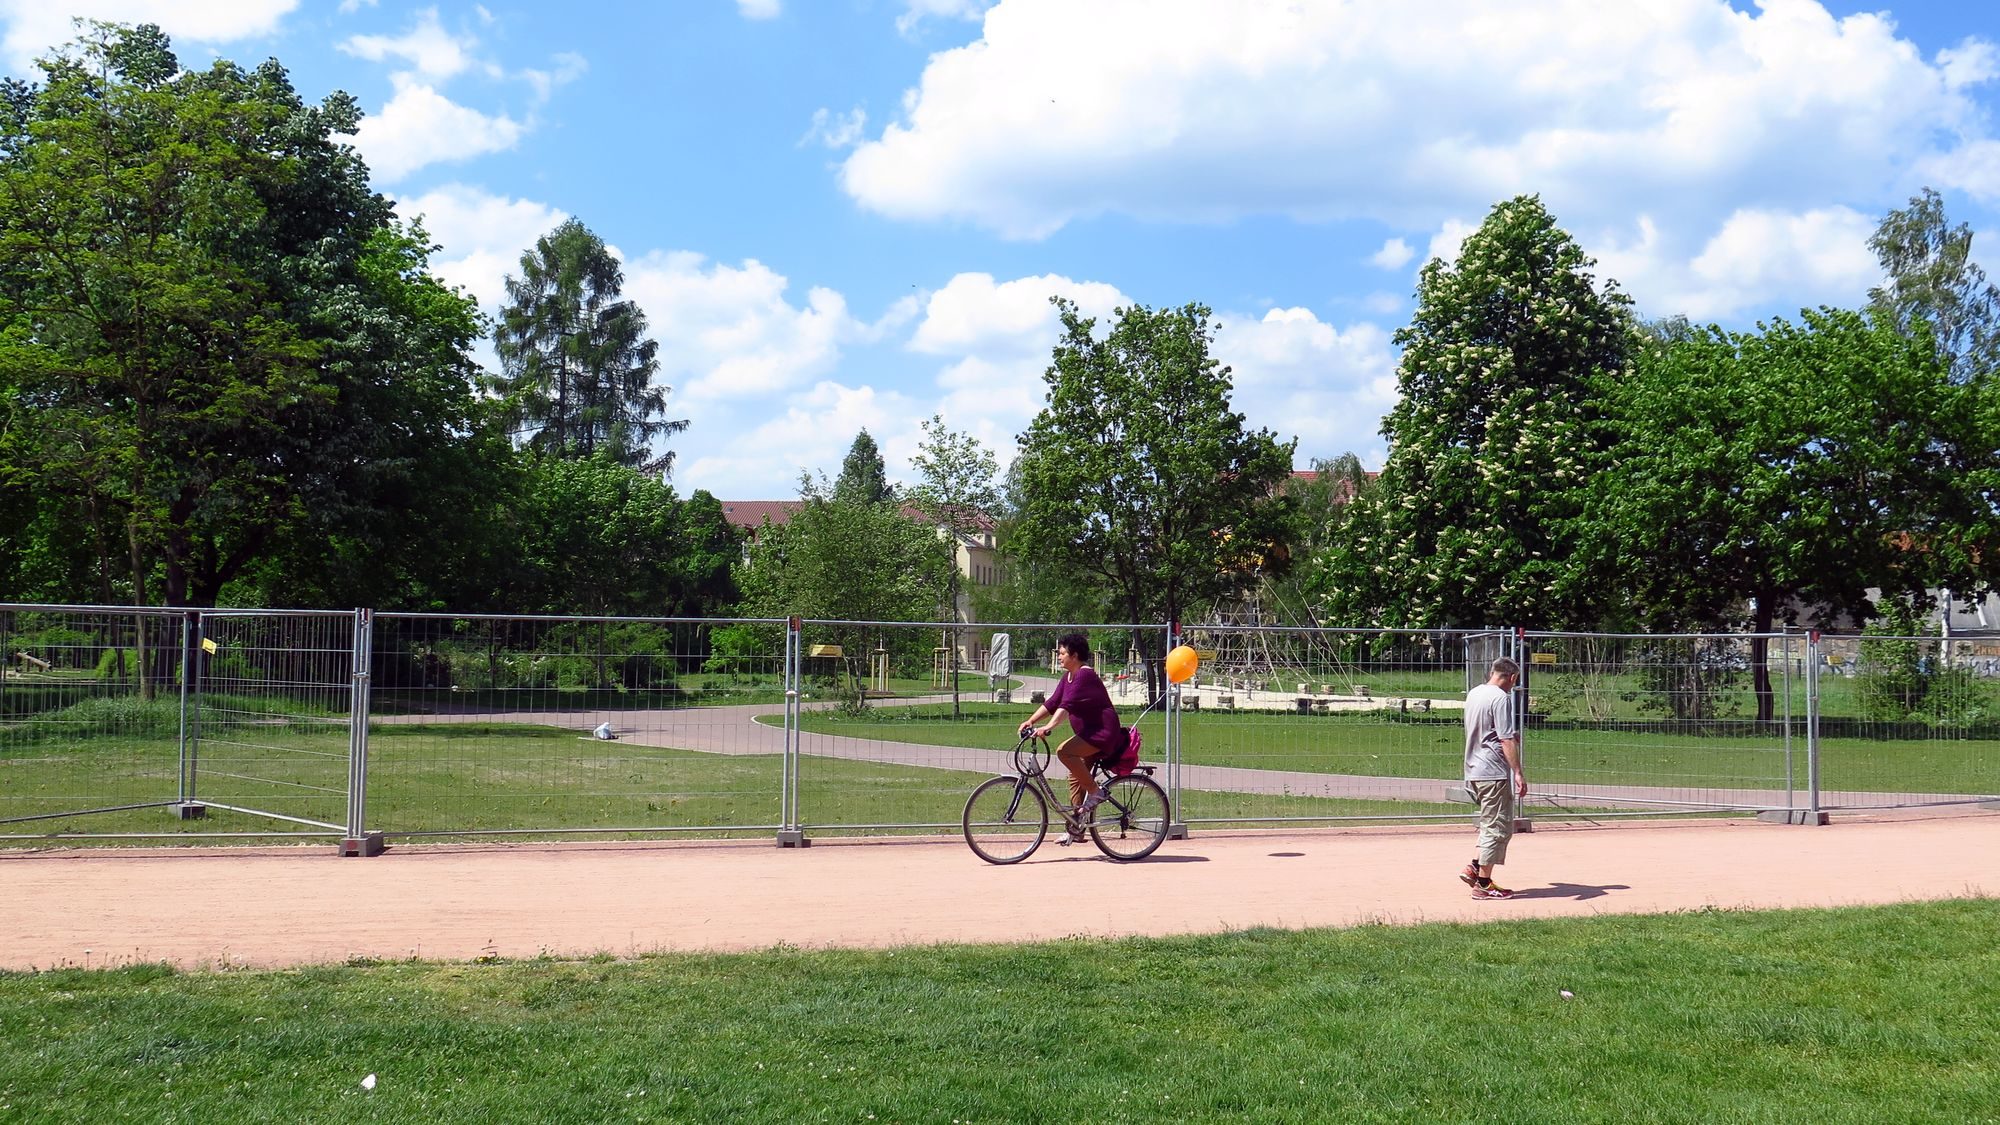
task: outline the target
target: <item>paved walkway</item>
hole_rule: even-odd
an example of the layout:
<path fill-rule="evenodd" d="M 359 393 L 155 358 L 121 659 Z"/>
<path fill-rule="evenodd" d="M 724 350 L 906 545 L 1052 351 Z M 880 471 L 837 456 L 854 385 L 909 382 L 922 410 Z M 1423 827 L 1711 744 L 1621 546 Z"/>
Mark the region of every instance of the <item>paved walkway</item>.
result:
<path fill-rule="evenodd" d="M 1839 906 L 1999 894 L 1990 857 L 2000 853 L 2000 814 L 1843 821 L 1817 828 L 1716 821 L 1546 829 L 1516 838 L 1504 877 L 1521 895 L 1507 902 L 1475 902 L 1454 876 L 1472 847 L 1469 829 L 1358 829 L 1211 834 L 1168 843 L 1152 860 L 1123 866 L 1085 849 L 1046 845 L 1025 863 L 1007 868 L 980 863 L 959 840 L 822 842 L 806 849 L 776 849 L 767 842 L 397 847 L 373 859 L 334 859 L 327 848 L 0 852 L 0 970 L 163 961 L 190 968 L 285 966 L 373 958 L 469 959 L 802 947 L 879 947 L 940 942 L 1021 942 L 1079 935 L 1171 935 L 1269 926 L 1289 928 L 1672 912 L 1706 908 Z"/>

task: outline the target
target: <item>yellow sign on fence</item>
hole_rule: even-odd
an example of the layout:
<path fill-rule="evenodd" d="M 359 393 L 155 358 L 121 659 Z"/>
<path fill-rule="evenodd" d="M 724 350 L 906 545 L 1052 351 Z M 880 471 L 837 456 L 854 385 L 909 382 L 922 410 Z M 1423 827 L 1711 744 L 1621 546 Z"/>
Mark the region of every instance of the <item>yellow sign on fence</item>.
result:
<path fill-rule="evenodd" d="M 1556 653 L 1536 652 L 1530 654 L 1531 665 L 1554 665 L 1558 663 L 1558 658 Z"/>
<path fill-rule="evenodd" d="M 830 657 L 837 658 L 845 656 L 842 646 L 829 644 L 811 645 L 807 653 L 807 657 Z"/>

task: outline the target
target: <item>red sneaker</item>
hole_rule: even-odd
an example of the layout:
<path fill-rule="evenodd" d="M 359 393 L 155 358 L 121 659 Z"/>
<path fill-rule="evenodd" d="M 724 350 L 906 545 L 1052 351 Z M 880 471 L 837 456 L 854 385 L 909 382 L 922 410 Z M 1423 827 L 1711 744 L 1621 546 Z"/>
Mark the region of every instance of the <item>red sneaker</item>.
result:
<path fill-rule="evenodd" d="M 1474 886 L 1471 895 L 1474 899 L 1489 900 L 1511 899 L 1516 893 L 1510 889 L 1504 888 L 1496 884 L 1490 884 L 1485 886 Z"/>
<path fill-rule="evenodd" d="M 1478 888 L 1478 870 L 1476 864 L 1468 863 L 1459 875 L 1460 880 L 1471 887 Z"/>

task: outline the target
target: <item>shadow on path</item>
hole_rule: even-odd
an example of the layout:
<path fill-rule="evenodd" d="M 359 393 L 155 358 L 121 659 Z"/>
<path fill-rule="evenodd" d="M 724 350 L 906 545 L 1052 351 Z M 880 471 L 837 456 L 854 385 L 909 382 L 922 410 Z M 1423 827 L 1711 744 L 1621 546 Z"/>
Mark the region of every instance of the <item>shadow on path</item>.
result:
<path fill-rule="evenodd" d="M 1513 895 L 1514 899 L 1558 898 L 1582 901 L 1603 897 L 1612 891 L 1630 890 L 1630 886 L 1620 884 L 1590 885 L 1555 882 L 1548 886 L 1518 890 Z"/>

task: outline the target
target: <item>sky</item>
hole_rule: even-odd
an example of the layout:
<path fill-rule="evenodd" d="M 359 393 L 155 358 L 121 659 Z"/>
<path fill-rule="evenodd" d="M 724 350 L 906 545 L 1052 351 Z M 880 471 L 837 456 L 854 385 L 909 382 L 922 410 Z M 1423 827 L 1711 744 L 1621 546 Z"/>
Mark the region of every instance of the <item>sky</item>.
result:
<path fill-rule="evenodd" d="M 864 427 L 903 482 L 929 416 L 983 441 L 1004 465 L 1043 399 L 1058 294 L 1104 321 L 1121 306 L 1208 306 L 1245 423 L 1296 443 L 1297 467 L 1352 451 L 1377 468 L 1387 452 L 1379 424 L 1396 397 L 1394 333 L 1410 319 L 1418 269 L 1455 248 L 1500 200 L 1533 192 L 1648 318 L 1679 314 L 1737 329 L 1820 305 L 1858 307 L 1881 275 L 1866 240 L 1884 214 L 1930 186 L 1975 234 L 1974 257 L 2000 264 L 2000 4 L 1909 0 L 1884 9 L 1834 0 L 631 0 L 403 4 L 390 0 L 0 0 L 0 60 L 7 75 L 32 76 L 32 60 L 72 37 L 74 17 L 161 24 L 186 67 L 279 58 L 308 100 L 345 90 L 368 114 L 353 140 L 381 190 L 438 243 L 433 270 L 496 312 L 523 253 L 565 218 L 577 217 L 615 249 L 658 343 L 670 418 L 686 418 L 671 483 L 731 500 L 792 498 L 802 472 L 832 476 Z"/>

